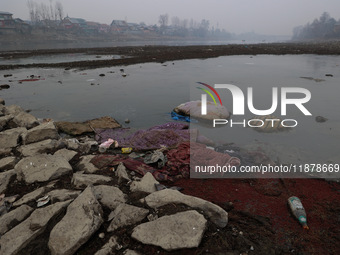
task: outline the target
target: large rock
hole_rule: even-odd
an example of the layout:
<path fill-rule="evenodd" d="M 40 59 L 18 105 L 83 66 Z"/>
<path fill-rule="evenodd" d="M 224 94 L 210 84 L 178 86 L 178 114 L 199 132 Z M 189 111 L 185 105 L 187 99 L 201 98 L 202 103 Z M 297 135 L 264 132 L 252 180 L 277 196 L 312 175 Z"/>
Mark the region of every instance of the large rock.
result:
<path fill-rule="evenodd" d="M 96 128 L 108 129 L 121 127 L 121 125 L 114 119 L 110 117 L 106 116 L 99 118 L 95 119 L 84 122 L 57 122 L 55 123 L 59 131 L 72 135 L 79 135 L 87 133 L 93 133 Z"/>
<path fill-rule="evenodd" d="M 27 130 L 26 128 L 20 127 L 21 128 L 17 128 L 6 130 L 2 132 L 0 132 L 0 148 L 12 148 L 17 146 L 18 144 L 20 135 L 21 135 L 28 131 Z"/>
<path fill-rule="evenodd" d="M 2 110 L 5 115 L 15 115 L 19 114 L 19 113 L 24 111 L 20 106 L 16 105 L 9 105 L 11 106 L 7 106 L 2 109 L 4 110 Z"/>
<path fill-rule="evenodd" d="M 57 156 L 49 155 L 35 155 L 37 156 L 28 157 L 23 159 L 14 167 L 17 172 L 17 177 L 19 180 L 23 180 L 27 183 L 42 182 L 53 180 L 58 178 L 64 175 L 72 173 L 72 168 L 66 159 Z"/>
<path fill-rule="evenodd" d="M 61 149 L 57 151 L 53 154 L 56 156 L 62 157 L 66 159 L 68 161 L 72 160 L 74 156 L 78 155 L 76 154 L 78 153 L 72 150 L 65 149 Z"/>
<path fill-rule="evenodd" d="M 5 171 L 7 172 L 0 173 L 0 194 L 5 193 L 10 182 L 15 179 L 16 175 L 16 171 L 14 170 L 8 170 L 10 171 Z"/>
<path fill-rule="evenodd" d="M 55 127 L 53 122 L 46 122 L 29 130 L 23 137 L 23 143 L 26 144 L 34 143 L 48 139 L 54 139 L 58 140 L 59 139 L 59 135 L 56 128 Z"/>
<path fill-rule="evenodd" d="M 12 155 L 12 148 L 0 148 L 0 157 L 4 157 Z"/>
<path fill-rule="evenodd" d="M 13 169 L 16 163 L 16 157 L 8 157 L 0 159 L 0 171 L 9 170 L 9 169 Z"/>
<path fill-rule="evenodd" d="M 81 246 L 98 230 L 103 222 L 102 217 L 103 213 L 102 209 L 93 192 L 93 188 L 89 186 L 68 206 L 66 214 L 63 218 L 51 231 L 48 245 L 52 255 L 70 255 L 75 253 L 78 249 Z"/>
<path fill-rule="evenodd" d="M 39 154 L 47 153 L 51 151 L 56 149 L 60 145 L 57 140 L 53 140 L 49 139 L 47 140 L 41 141 L 36 143 L 32 143 L 27 145 L 23 145 L 18 148 L 18 150 L 21 154 L 21 155 L 25 157 L 32 156 Z"/>
<path fill-rule="evenodd" d="M 107 176 L 90 174 L 85 174 L 75 173 L 74 175 L 73 173 L 72 184 L 73 184 L 75 188 L 81 189 L 85 188 L 89 185 L 94 185 L 107 184 L 111 182 L 112 180 L 112 178 Z"/>
<path fill-rule="evenodd" d="M 141 224 L 134 228 L 131 237 L 145 244 L 149 244 L 159 246 L 168 251 L 186 248 L 194 248 L 199 246 L 205 230 L 207 222 L 203 215 L 200 214 L 196 211 L 193 210 L 189 211 L 183 212 L 168 216 L 164 216 L 154 221 Z"/>
<path fill-rule="evenodd" d="M 20 251 L 24 249 L 29 243 L 35 239 L 41 234 L 43 233 L 47 225 L 53 217 L 59 214 L 63 209 L 69 205 L 71 201 L 67 201 L 58 203 L 36 210 L 32 213 L 30 217 L 20 224 L 10 230 L 4 235 L 1 237 L 0 242 L 1 247 L 0 249 L 0 253 L 5 255 L 10 254 L 16 254 Z"/>
<path fill-rule="evenodd" d="M 26 204 L 32 201 L 36 201 L 39 198 L 43 196 L 44 196 L 48 189 L 45 187 L 41 187 L 29 193 L 24 195 L 24 196 L 15 202 L 14 201 L 13 206 L 19 206 L 25 204 Z"/>
<path fill-rule="evenodd" d="M 227 225 L 228 221 L 228 213 L 220 207 L 212 203 L 202 199 L 187 195 L 185 195 L 180 192 L 176 190 L 169 189 L 165 189 L 160 191 L 153 193 L 142 199 L 146 204 L 152 208 L 157 208 L 164 205 L 172 203 L 181 203 L 193 208 L 196 208 L 203 211 L 204 214 L 214 223 L 219 227 L 223 228 Z"/>
<path fill-rule="evenodd" d="M 7 115 L 0 117 L 0 131 L 2 131 L 6 127 L 8 123 L 13 117 L 12 115 Z"/>
<path fill-rule="evenodd" d="M 1 217 L 0 218 L 0 236 L 4 234 L 8 231 L 27 218 L 33 210 L 33 208 L 32 208 L 27 205 L 23 205 L 11 211 Z"/>
<path fill-rule="evenodd" d="M 142 192 L 151 193 L 157 191 L 155 184 L 159 184 L 159 182 L 155 180 L 155 179 L 151 173 L 149 172 L 147 173 L 146 173 L 140 181 L 133 181 L 130 186 L 130 190 L 133 192 Z"/>
<path fill-rule="evenodd" d="M 115 172 L 115 176 L 119 177 L 118 178 L 118 183 L 120 184 L 124 181 L 130 181 L 130 179 L 127 173 L 126 168 L 122 162 L 120 162 Z"/>
<path fill-rule="evenodd" d="M 95 253 L 95 255 L 111 255 L 116 253 L 112 252 L 119 246 L 118 239 L 116 236 L 112 236 L 109 240 L 100 250 Z"/>
<path fill-rule="evenodd" d="M 77 191 L 64 189 L 59 189 L 61 190 L 53 190 L 47 193 L 46 196 L 49 196 L 50 198 L 51 203 L 60 202 L 60 201 L 64 201 L 77 198 L 80 195 L 81 191 Z"/>
<path fill-rule="evenodd" d="M 121 227 L 132 225 L 141 221 L 146 217 L 149 212 L 149 210 L 142 208 L 126 204 L 120 204 L 113 212 L 110 216 L 110 217 L 114 217 L 113 218 L 107 230 L 108 232 L 112 232 Z"/>
<path fill-rule="evenodd" d="M 39 125 L 39 123 L 36 117 L 28 113 L 23 111 L 15 115 L 14 116 L 12 120 L 10 121 L 9 125 L 12 127 L 24 127 L 28 129 L 32 128 Z"/>
<path fill-rule="evenodd" d="M 94 173 L 99 170 L 99 169 L 90 162 L 95 156 L 96 155 L 88 155 L 80 157 L 80 160 L 76 167 L 77 170 L 80 171 L 84 171 L 84 173 Z"/>
<path fill-rule="evenodd" d="M 134 250 L 128 249 L 124 251 L 123 254 L 124 255 L 140 255 L 142 254 Z"/>
<path fill-rule="evenodd" d="M 211 101 L 207 101 L 207 114 L 202 116 L 201 111 L 201 102 L 202 101 L 198 100 L 196 101 L 192 101 L 184 103 L 178 106 L 173 110 L 180 115 L 189 116 L 192 118 L 199 119 L 211 120 L 216 119 L 226 119 L 230 116 L 229 112 L 226 107 L 221 105 L 218 102 L 216 105 L 212 102 Z"/>
<path fill-rule="evenodd" d="M 112 210 L 115 210 L 117 206 L 127 201 L 127 197 L 119 188 L 111 186 L 105 185 L 99 185 L 93 187 L 94 192 L 98 201 L 104 206 Z"/>

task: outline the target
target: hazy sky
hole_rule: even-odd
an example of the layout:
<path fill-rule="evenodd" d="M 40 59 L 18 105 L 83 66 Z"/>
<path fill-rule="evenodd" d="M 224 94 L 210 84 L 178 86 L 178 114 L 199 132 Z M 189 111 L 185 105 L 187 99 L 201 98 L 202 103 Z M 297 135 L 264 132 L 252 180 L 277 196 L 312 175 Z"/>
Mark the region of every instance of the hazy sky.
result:
<path fill-rule="evenodd" d="M 228 31 L 236 33 L 251 32 L 253 31 L 260 34 L 287 35 L 291 35 L 293 27 L 299 25 L 303 25 L 321 15 L 324 11 L 328 12 L 335 20 L 340 20 L 340 0 L 118 0 L 59 0 L 63 5 L 65 14 L 67 14 L 71 17 L 83 18 L 89 21 L 95 21 L 103 23 L 110 24 L 113 19 L 121 19 L 137 23 L 143 21 L 149 25 L 158 23 L 159 14 L 168 14 L 171 23 L 171 17 L 176 16 L 182 19 L 186 18 L 190 20 L 200 21 L 204 19 L 210 20 L 210 25 L 215 27 L 224 28 Z M 27 4 L 27 0 L 0 0 L 0 10 L 13 13 L 15 18 L 29 19 Z M 37 3 L 43 2 L 48 3 L 51 0 L 32 0 Z M 55 4 L 56 0 L 52 0 Z"/>

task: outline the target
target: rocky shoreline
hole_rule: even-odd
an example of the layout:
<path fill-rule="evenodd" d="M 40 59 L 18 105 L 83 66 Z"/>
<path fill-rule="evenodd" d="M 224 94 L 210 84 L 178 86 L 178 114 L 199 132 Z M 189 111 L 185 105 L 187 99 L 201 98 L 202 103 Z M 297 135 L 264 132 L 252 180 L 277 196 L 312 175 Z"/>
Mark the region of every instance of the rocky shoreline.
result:
<path fill-rule="evenodd" d="M 231 200 L 218 205 L 200 198 L 205 195 L 198 191 L 203 180 L 197 181 L 196 186 L 198 197 L 182 194 L 173 183 L 160 184 L 150 173 L 141 176 L 127 169 L 122 162 L 113 167 L 98 168 L 91 160 L 98 154 L 98 144 L 89 130 L 85 130 L 82 136 L 72 136 L 61 133 L 52 120 L 39 120 L 16 105 L 4 106 L 4 100 L 0 100 L 0 230 L 0 253 L 5 255 L 10 254 L 192 254 L 287 254 L 305 254 L 304 251 L 316 250 L 321 244 L 314 239 L 308 248 L 301 243 L 293 243 L 289 246 L 279 243 L 275 237 L 277 233 L 269 218 L 235 209 Z M 282 193 L 278 188 L 268 187 L 268 183 L 258 185 L 252 179 L 251 186 L 260 187 L 268 196 L 278 196 Z M 328 249 L 336 251 L 340 248 L 335 242 L 338 231 L 334 229 L 330 234 Z M 328 213 L 325 217 L 335 217 L 340 210 L 338 201 Z M 117 123 L 105 118 L 106 127 L 117 127 Z M 295 222 L 300 237 L 306 236 Z M 338 183 L 332 183 L 335 192 L 340 189 Z M 231 180 L 228 185 L 235 187 L 236 180 Z M 195 181 L 182 179 L 178 184 Z M 190 193 L 192 189 L 188 186 L 185 192 Z M 332 201 L 330 197 L 328 203 Z"/>
<path fill-rule="evenodd" d="M 162 187 L 156 188 L 159 184 L 150 172 L 139 178 L 121 163 L 116 167 L 108 169 L 99 169 L 89 161 L 97 152 L 97 142 L 90 137 L 86 136 L 79 139 L 61 137 L 53 121 L 42 122 L 16 105 L 6 106 L 1 99 L 0 110 L 0 191 L 1 197 L 0 206 L 0 250 L 1 254 L 138 254 L 166 254 L 171 251 L 198 247 L 209 226 L 217 231 L 226 227 L 228 222 L 228 213 L 220 207 L 206 200 L 183 194 L 175 189 Z M 250 246 L 244 250 L 250 250 Z"/>
<path fill-rule="evenodd" d="M 0 52 L 0 57 L 6 59 L 30 57 L 31 56 L 59 54 L 72 53 L 82 53 L 94 55 L 121 55 L 125 58 L 105 60 L 100 59 L 91 61 L 81 61 L 62 63 L 47 63 L 41 64 L 35 63 L 22 65 L 18 64 L 14 65 L 0 65 L 0 70 L 6 70 L 20 68 L 38 68 L 42 67 L 61 68 L 95 68 L 127 65 L 154 62 L 162 62 L 189 59 L 200 59 L 213 58 L 221 56 L 236 55 L 247 55 L 270 54 L 277 55 L 294 54 L 309 54 L 332 55 L 340 55 L 340 41 L 332 41 L 328 42 L 304 42 L 249 44 L 210 45 L 206 46 L 139 46 L 123 47 L 101 48 L 52 49 L 48 50 L 15 51 L 5 52 Z"/>

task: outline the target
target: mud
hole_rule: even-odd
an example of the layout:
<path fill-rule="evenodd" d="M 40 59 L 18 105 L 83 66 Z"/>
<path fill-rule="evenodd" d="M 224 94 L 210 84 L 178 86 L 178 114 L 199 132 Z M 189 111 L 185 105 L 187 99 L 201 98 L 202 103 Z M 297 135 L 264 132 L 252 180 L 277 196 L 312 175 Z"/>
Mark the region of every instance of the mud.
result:
<path fill-rule="evenodd" d="M 56 49 L 44 50 L 21 51 L 9 52 L 0 52 L 0 57 L 5 58 L 22 58 L 40 55 L 62 54 L 69 53 L 80 53 L 102 55 L 121 55 L 126 57 L 119 59 L 81 61 L 60 63 L 13 65 L 0 65 L 0 70 L 23 68 L 51 67 L 58 68 L 85 68 L 83 69 L 137 64 L 151 62 L 164 62 L 187 59 L 200 59 L 213 58 L 221 56 L 236 55 L 247 55 L 270 54 L 276 55 L 295 54 L 309 54 L 332 55 L 340 55 L 340 41 L 334 41 L 332 42 L 296 43 L 278 43 L 256 44 L 238 44 L 222 45 L 200 46 L 143 46 L 123 47 L 101 48 Z"/>

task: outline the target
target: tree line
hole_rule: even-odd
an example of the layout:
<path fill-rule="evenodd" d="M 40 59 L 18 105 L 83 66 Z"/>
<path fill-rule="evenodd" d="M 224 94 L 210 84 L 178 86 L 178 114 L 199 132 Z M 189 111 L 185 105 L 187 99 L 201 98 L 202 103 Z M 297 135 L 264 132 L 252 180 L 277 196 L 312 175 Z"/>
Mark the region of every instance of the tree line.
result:
<path fill-rule="evenodd" d="M 159 16 L 158 22 L 160 26 L 160 31 L 164 33 L 170 33 L 177 36 L 194 36 L 201 37 L 214 36 L 219 37 L 230 38 L 232 35 L 224 29 L 215 28 L 214 26 L 210 27 L 210 20 L 203 19 L 199 22 L 192 19 L 181 19 L 177 16 L 171 17 L 171 24 L 169 21 L 169 14 L 163 14 Z"/>
<path fill-rule="evenodd" d="M 27 5 L 29 12 L 30 19 L 32 23 L 32 24 L 36 24 L 42 21 L 62 20 L 64 17 L 64 12 L 63 5 L 58 1 L 54 3 L 53 0 L 49 0 L 49 3 L 41 3 L 39 4 L 31 0 L 27 0 Z"/>
<path fill-rule="evenodd" d="M 337 21 L 326 12 L 325 12 L 319 17 L 321 18 L 317 18 L 311 23 L 307 23 L 306 25 L 302 26 L 295 27 L 293 30 L 293 39 L 295 40 L 308 39 L 333 39 L 340 38 L 340 19 Z"/>

